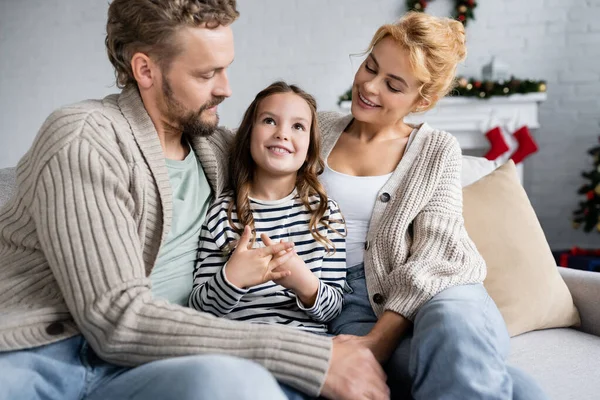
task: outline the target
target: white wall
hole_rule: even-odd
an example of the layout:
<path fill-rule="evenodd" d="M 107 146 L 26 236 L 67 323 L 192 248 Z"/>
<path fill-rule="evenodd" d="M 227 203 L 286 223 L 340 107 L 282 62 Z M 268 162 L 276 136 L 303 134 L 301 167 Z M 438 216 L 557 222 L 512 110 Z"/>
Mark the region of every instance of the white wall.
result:
<path fill-rule="evenodd" d="M 44 119 L 55 109 L 62 105 L 88 98 L 102 97 L 115 91 L 113 73 L 104 51 L 104 39 L 107 2 L 99 0 L 0 0 L 0 167 L 14 166 L 29 147 Z"/>
<path fill-rule="evenodd" d="M 514 74 L 521 78 L 546 79 L 549 83 L 548 100 L 541 108 L 541 129 L 535 134 L 542 150 L 526 161 L 526 187 L 551 244 L 556 248 L 577 245 L 600 247 L 600 238 L 597 234 L 585 235 L 571 229 L 569 217 L 579 198 L 575 192 L 581 184 L 580 171 L 591 167 L 591 160 L 585 156 L 585 150 L 595 144 L 600 131 L 600 0 L 487 0 L 479 2 L 475 18 L 468 26 L 469 58 L 460 71 L 469 75 L 478 75 L 482 65 L 495 55 L 510 65 Z M 87 98 L 98 98 L 115 91 L 111 67 L 106 57 L 103 44 L 107 2 L 100 0 L 0 0 L 0 168 L 14 165 L 28 148 L 44 118 L 58 106 Z M 404 0 L 238 0 L 241 17 L 233 26 L 236 37 L 236 61 L 229 71 L 234 95 L 221 106 L 221 121 L 228 125 L 237 125 L 244 110 L 258 90 L 280 78 L 299 84 L 317 98 L 322 109 L 335 109 L 337 97 L 349 87 L 358 59 L 351 60 L 349 55 L 364 50 L 378 25 L 396 19 L 404 10 Z M 429 12 L 438 15 L 449 15 L 452 0 L 431 1 Z"/>

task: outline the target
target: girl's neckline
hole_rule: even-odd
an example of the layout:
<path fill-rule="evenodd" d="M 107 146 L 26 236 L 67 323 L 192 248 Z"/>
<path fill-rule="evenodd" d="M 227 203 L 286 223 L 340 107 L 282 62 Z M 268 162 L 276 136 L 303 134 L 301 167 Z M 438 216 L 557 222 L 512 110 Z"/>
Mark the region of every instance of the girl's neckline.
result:
<path fill-rule="evenodd" d="M 292 192 L 288 195 L 283 198 L 274 200 L 267 200 L 257 199 L 253 197 L 249 196 L 249 198 L 252 202 L 264 205 L 280 205 L 280 204 L 288 202 L 293 199 L 297 195 L 297 191 L 295 187 Z"/>

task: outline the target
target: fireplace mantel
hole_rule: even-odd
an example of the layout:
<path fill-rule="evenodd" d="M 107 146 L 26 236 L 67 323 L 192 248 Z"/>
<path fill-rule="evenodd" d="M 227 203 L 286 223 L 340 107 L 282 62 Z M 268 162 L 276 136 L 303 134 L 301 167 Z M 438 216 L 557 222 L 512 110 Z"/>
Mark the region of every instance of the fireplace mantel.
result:
<path fill-rule="evenodd" d="M 511 134 L 521 126 L 527 125 L 531 131 L 539 128 L 538 109 L 540 103 L 547 99 L 546 93 L 532 93 L 530 94 L 520 94 L 503 97 L 493 97 L 489 99 L 483 99 L 463 97 L 448 97 L 440 100 L 434 108 L 424 113 L 412 114 L 405 118 L 406 123 L 418 124 L 425 121 L 432 127 L 449 132 L 457 138 L 463 150 L 484 150 L 488 148 L 489 144 L 484 134 L 489 129 L 499 125 L 505 133 L 505 137 L 511 149 L 508 153 L 501 157 L 501 161 L 507 160 L 516 147 L 516 142 L 511 143 Z M 344 102 L 339 106 L 346 111 L 350 109 L 350 102 Z M 522 181 L 522 166 L 518 165 L 518 170 Z"/>

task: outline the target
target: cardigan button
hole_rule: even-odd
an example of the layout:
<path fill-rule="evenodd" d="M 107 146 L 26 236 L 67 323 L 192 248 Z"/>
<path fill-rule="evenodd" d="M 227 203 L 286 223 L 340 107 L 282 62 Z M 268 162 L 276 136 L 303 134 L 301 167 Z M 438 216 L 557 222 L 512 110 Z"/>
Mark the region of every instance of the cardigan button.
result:
<path fill-rule="evenodd" d="M 382 304 L 384 301 L 384 296 L 382 294 L 378 293 L 376 293 L 373 297 L 373 301 L 376 302 L 374 303 L 379 305 Z"/>
<path fill-rule="evenodd" d="M 65 329 L 64 325 L 60 322 L 54 322 L 47 326 L 45 330 L 48 335 L 55 336 L 60 335 L 64 333 Z"/>
<path fill-rule="evenodd" d="M 370 248 L 370 242 L 367 240 L 366 242 L 365 240 L 364 249 L 368 251 Z"/>
<path fill-rule="evenodd" d="M 386 203 L 390 201 L 391 197 L 389 193 L 385 192 L 384 193 L 380 195 L 380 200 L 384 203 Z"/>

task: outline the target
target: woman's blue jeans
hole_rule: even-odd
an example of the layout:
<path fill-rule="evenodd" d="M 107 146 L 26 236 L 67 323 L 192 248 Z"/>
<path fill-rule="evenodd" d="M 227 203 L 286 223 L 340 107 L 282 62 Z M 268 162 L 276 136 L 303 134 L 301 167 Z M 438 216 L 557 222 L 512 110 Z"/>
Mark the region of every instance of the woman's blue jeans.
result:
<path fill-rule="evenodd" d="M 415 319 L 413 329 L 407 333 L 385 367 L 393 399 L 419 399 L 434 400 L 439 399 L 482 400 L 511 399 L 526 400 L 548 399 L 542 390 L 533 379 L 517 368 L 507 365 L 506 360 L 509 350 L 509 336 L 503 319 L 497 307 L 481 283 L 454 287 L 442 291 L 420 309 Z M 335 334 L 367 335 L 377 320 L 369 301 L 363 263 L 348 269 L 343 311 L 331 324 L 330 331 Z"/>

